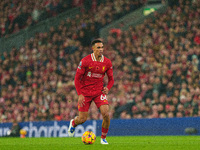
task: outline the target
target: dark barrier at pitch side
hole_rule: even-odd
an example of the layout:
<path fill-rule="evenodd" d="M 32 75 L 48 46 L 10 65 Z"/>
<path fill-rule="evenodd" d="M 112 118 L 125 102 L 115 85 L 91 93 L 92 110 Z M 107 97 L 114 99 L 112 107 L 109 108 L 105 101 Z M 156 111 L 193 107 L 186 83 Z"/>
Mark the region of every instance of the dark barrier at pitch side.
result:
<path fill-rule="evenodd" d="M 130 135 L 128 136 L 145 135 L 187 135 L 184 130 L 187 128 L 195 128 L 197 131 L 196 135 L 200 135 L 200 117 L 189 117 L 187 118 L 180 118 L 148 119 L 131 119 L 123 120 L 119 119 L 115 120 L 111 120 L 110 130 L 109 128 L 108 136 L 123 136 Z M 45 122 L 24 122 L 20 123 L 20 126 L 27 131 L 27 137 L 68 137 L 68 133 L 67 132 L 69 124 L 69 121 L 47 121 Z M 75 137 L 80 137 L 85 131 L 90 130 L 94 132 L 97 136 L 101 136 L 101 126 L 102 120 L 88 120 L 83 124 L 76 127 L 75 133 Z M 5 136 L 12 124 L 10 123 L 1 123 L 0 126 L 0 136 Z"/>

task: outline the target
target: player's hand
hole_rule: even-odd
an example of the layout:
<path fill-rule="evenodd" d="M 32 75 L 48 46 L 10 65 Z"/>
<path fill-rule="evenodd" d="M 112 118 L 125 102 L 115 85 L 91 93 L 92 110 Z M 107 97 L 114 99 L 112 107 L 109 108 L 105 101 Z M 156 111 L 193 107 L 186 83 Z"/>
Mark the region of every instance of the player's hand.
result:
<path fill-rule="evenodd" d="M 82 94 L 78 96 L 78 104 L 80 107 L 84 107 L 82 106 L 85 105 L 84 101 L 85 103 L 85 99 L 83 95 Z"/>
<path fill-rule="evenodd" d="M 103 94 L 107 95 L 109 90 L 108 89 L 107 87 L 104 87 L 102 91 Z"/>

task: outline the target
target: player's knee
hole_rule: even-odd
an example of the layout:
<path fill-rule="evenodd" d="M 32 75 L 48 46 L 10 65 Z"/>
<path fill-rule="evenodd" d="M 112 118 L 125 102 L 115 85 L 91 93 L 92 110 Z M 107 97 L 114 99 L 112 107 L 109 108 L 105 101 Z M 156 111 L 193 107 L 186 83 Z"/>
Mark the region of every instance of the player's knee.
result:
<path fill-rule="evenodd" d="M 109 113 L 107 112 L 103 113 L 102 114 L 103 119 L 108 120 L 109 120 Z"/>
<path fill-rule="evenodd" d="M 80 120 L 81 124 L 85 122 L 87 119 L 87 117 L 84 117 L 80 118 Z"/>

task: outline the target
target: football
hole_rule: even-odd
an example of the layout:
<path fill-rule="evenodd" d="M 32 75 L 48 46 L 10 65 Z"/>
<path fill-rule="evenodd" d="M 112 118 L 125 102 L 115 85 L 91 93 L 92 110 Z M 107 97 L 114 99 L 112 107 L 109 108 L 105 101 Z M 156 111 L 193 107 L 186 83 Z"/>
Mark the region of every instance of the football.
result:
<path fill-rule="evenodd" d="M 21 129 L 20 132 L 21 135 L 26 135 L 27 133 L 27 131 L 23 129 Z"/>
<path fill-rule="evenodd" d="M 87 131 L 83 133 L 85 134 L 82 135 L 82 142 L 87 145 L 92 144 L 94 143 L 96 139 L 96 135 L 91 131 Z"/>

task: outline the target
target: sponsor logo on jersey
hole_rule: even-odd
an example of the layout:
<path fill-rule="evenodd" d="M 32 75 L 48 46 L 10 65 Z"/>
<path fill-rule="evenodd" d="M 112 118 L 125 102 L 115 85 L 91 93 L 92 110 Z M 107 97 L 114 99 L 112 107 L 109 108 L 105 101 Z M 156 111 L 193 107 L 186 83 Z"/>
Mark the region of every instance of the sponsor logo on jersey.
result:
<path fill-rule="evenodd" d="M 91 72 L 88 72 L 87 76 L 91 77 Z"/>
<path fill-rule="evenodd" d="M 102 74 L 94 73 L 88 72 L 87 75 L 88 77 L 101 78 L 102 76 Z"/>
<path fill-rule="evenodd" d="M 103 77 L 102 76 L 102 74 L 94 73 L 93 72 L 92 77 L 99 78 Z"/>

